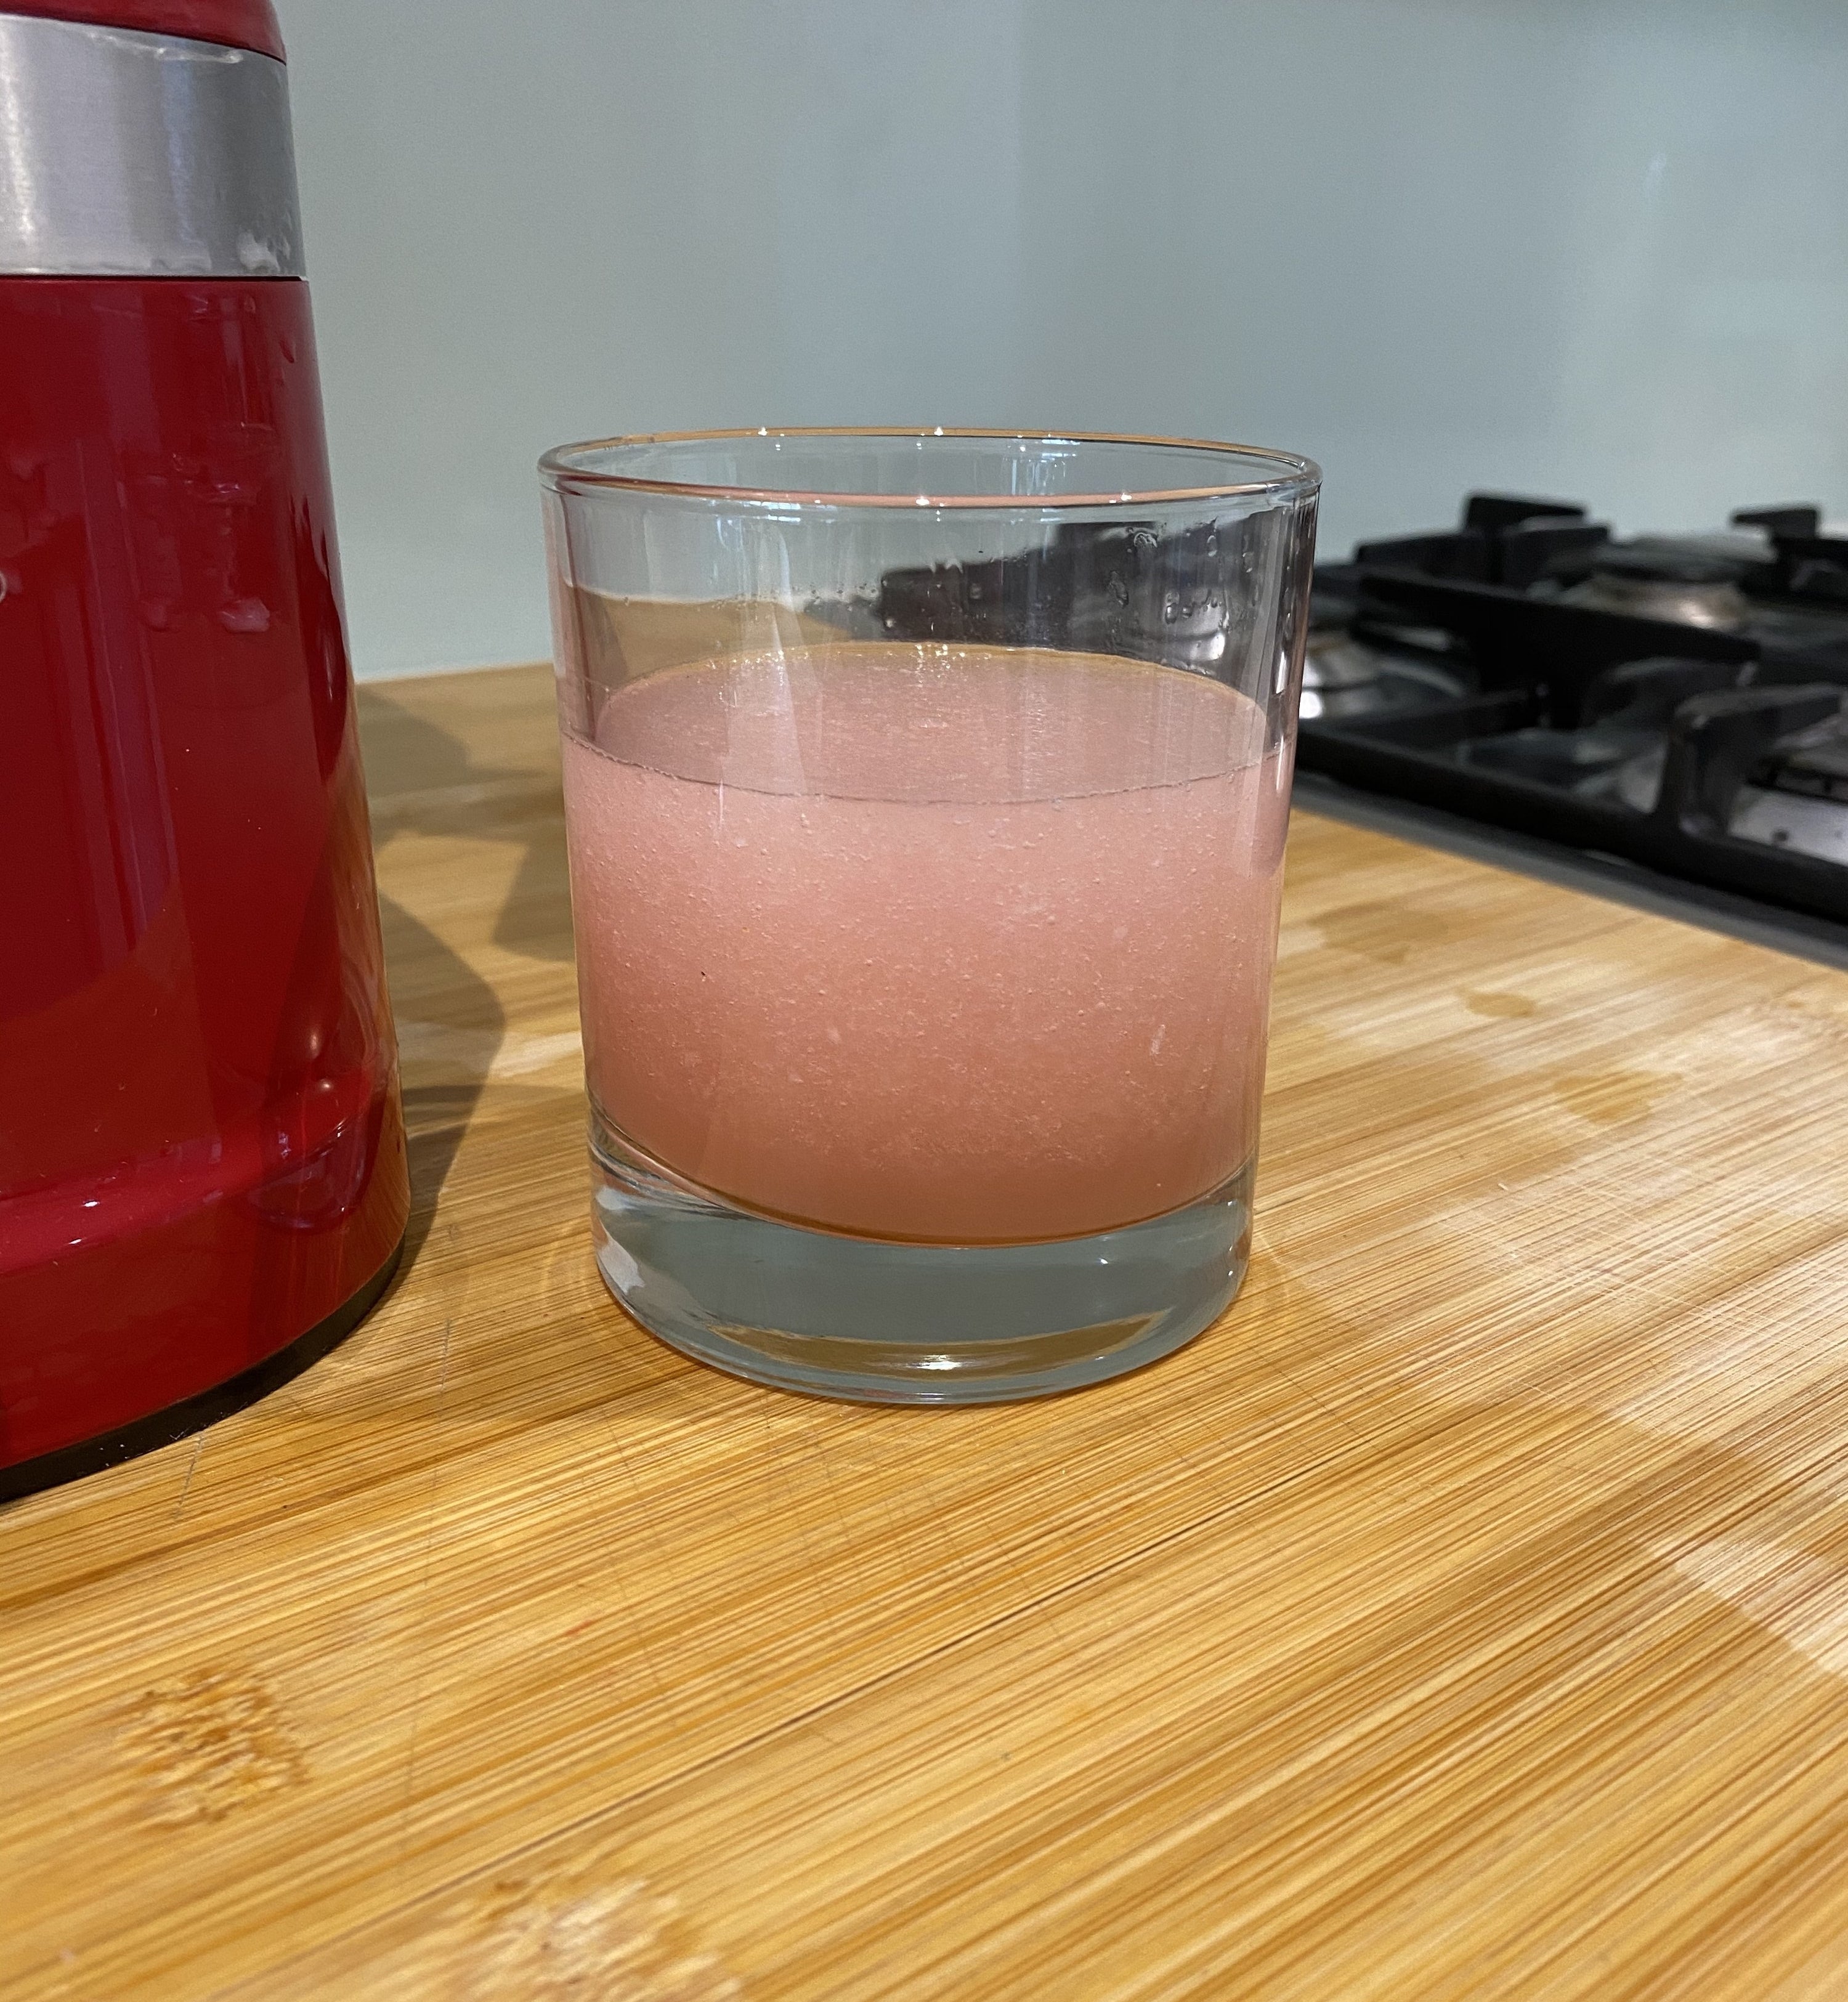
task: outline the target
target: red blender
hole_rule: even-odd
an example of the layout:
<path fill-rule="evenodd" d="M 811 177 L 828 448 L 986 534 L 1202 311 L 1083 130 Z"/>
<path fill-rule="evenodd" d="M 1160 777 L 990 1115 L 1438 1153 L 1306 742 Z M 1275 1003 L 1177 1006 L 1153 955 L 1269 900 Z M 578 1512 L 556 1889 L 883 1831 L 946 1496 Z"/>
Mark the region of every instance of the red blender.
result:
<path fill-rule="evenodd" d="M 295 1373 L 350 1330 L 389 1282 L 407 1219 L 406 1160 L 296 202 L 282 46 L 267 0 L 3 0 L 0 6 L 0 1500 L 65 1479 L 187 1433 Z"/>

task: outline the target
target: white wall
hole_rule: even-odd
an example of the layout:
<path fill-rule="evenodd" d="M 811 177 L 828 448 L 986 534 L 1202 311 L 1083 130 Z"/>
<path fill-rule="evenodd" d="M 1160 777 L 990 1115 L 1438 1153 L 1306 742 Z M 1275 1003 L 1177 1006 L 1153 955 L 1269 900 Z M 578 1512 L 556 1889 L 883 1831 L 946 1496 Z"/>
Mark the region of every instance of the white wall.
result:
<path fill-rule="evenodd" d="M 908 421 L 1114 427 L 1228 437 L 1308 451 L 1327 468 L 1323 545 L 1449 520 L 1466 487 L 1500 485 L 1591 500 L 1625 527 L 1710 525 L 1735 504 L 1808 498 L 1848 513 L 1848 5 L 1830 0 L 281 0 L 356 658 L 363 674 L 539 657 L 547 650 L 533 459 L 548 444 L 622 431 L 748 424 Z"/>

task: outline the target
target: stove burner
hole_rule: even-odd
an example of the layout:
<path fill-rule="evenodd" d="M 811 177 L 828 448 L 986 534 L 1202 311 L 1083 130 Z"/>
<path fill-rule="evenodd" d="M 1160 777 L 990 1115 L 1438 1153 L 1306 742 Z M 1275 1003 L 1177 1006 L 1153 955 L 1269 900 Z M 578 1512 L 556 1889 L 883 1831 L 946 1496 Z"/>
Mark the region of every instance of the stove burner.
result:
<path fill-rule="evenodd" d="M 1337 633 L 1325 639 L 1313 636 L 1304 662 L 1303 688 L 1322 692 L 1344 692 L 1378 685 L 1384 668 L 1384 656 Z"/>
<path fill-rule="evenodd" d="M 1671 543 L 1641 541 L 1624 544 L 1608 544 L 1593 554 L 1590 578 L 1562 593 L 1564 601 L 1649 619 L 1721 630 L 1738 630 L 1746 624 L 1751 608 L 1739 584 L 1739 567 L 1724 560 L 1676 549 Z"/>
<path fill-rule="evenodd" d="M 1839 802 L 1848 802 L 1848 715 L 1841 713 L 1791 737 L 1779 745 L 1759 777 L 1766 783 L 1782 791 Z"/>
<path fill-rule="evenodd" d="M 1300 714 L 1304 719 L 1332 719 L 1377 715 L 1455 698 L 1469 692 L 1469 678 L 1451 667 L 1370 645 L 1339 630 L 1312 633 L 1304 666 Z M 1446 637 L 1440 633 L 1431 636 L 1441 641 Z"/>

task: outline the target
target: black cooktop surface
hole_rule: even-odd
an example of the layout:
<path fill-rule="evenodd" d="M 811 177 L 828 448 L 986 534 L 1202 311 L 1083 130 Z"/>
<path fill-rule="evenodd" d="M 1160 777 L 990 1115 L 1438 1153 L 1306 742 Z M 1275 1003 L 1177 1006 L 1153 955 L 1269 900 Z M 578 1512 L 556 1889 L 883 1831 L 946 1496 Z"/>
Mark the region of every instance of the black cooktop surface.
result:
<path fill-rule="evenodd" d="M 1848 539 L 1822 535 L 1815 508 L 1742 510 L 1728 532 L 1710 536 L 1617 538 L 1575 504 L 1476 494 L 1455 529 L 1359 545 L 1348 563 L 1319 566 L 1299 746 L 1299 767 L 1347 788 L 1634 870 L 1653 884 L 1719 893 L 1694 905 L 1801 915 L 1806 938 L 1848 926 Z"/>

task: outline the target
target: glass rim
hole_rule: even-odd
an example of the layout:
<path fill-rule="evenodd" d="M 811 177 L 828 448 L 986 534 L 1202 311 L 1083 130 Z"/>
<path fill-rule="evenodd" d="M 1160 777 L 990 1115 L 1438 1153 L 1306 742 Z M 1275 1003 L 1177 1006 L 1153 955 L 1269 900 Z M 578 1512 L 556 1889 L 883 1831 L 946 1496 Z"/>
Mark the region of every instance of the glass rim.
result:
<path fill-rule="evenodd" d="M 1075 511 L 1269 495 L 1281 500 L 1316 492 L 1321 483 L 1321 468 L 1309 458 L 1278 449 L 1220 441 L 1131 433 L 1034 431 L 979 427 L 874 426 L 871 427 L 752 427 L 617 435 L 555 447 L 542 455 L 537 466 L 542 482 L 550 490 L 648 494 L 757 504 L 851 508 L 989 510 L 1037 513 Z M 1259 461 L 1279 469 L 1273 477 L 1180 487 L 1041 495 L 953 493 L 884 494 L 744 486 L 620 473 L 584 464 L 586 455 L 660 446 L 775 438 L 915 441 L 939 439 L 1050 445 L 1118 446 Z"/>

